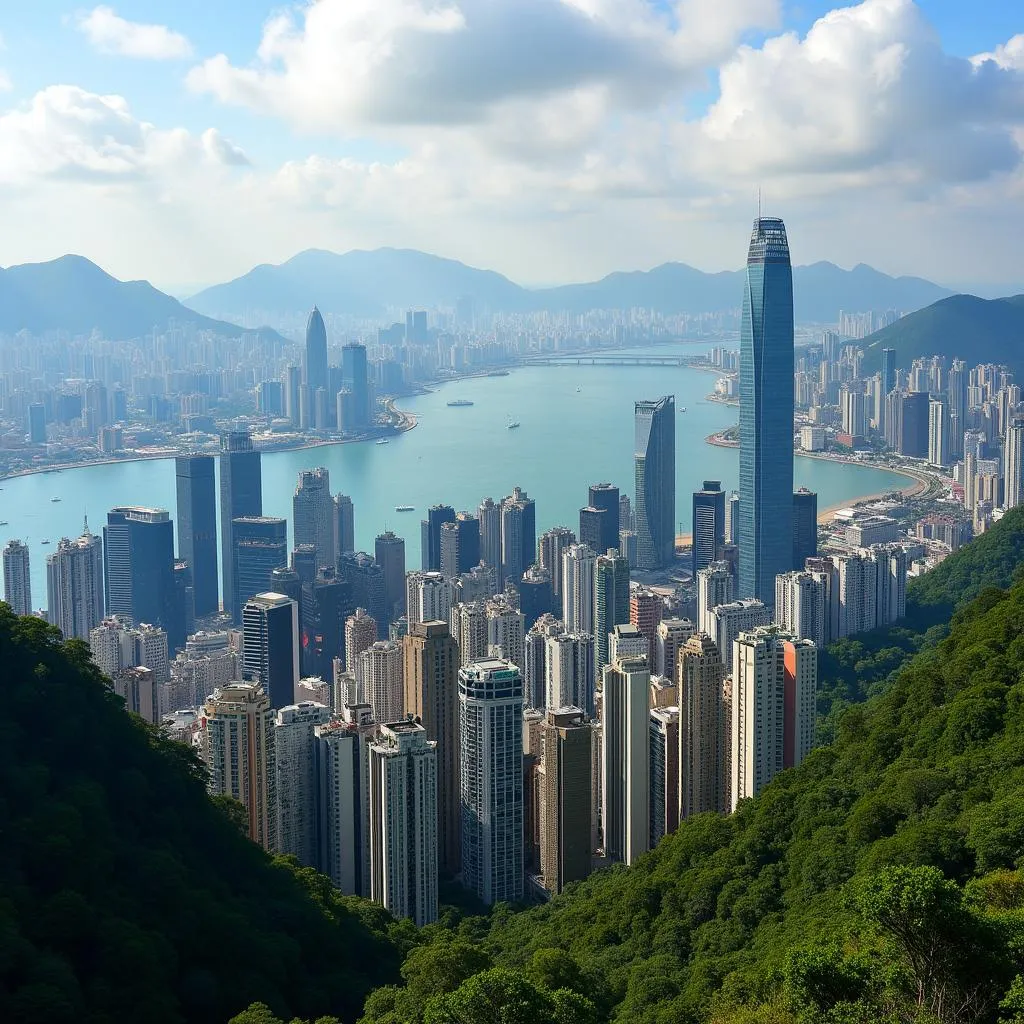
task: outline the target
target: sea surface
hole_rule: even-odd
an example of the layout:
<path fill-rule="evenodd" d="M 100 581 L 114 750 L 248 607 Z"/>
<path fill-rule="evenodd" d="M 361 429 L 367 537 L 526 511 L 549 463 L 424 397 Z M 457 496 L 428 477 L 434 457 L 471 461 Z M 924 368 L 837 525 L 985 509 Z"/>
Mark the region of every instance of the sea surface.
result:
<path fill-rule="evenodd" d="M 674 393 L 677 407 L 677 518 L 680 532 L 690 532 L 692 492 L 706 479 L 720 480 L 727 490 L 738 487 L 738 450 L 707 445 L 705 437 L 737 422 L 737 408 L 705 400 L 716 379 L 711 373 L 683 367 L 546 366 L 514 369 L 508 376 L 470 378 L 444 384 L 432 393 L 400 400 L 399 407 L 417 415 L 419 425 L 381 445 L 370 442 L 322 446 L 263 455 L 264 514 L 291 518 L 291 503 L 298 470 L 323 465 L 329 469 L 332 491 L 348 493 L 354 501 L 357 546 L 372 553 L 374 536 L 388 528 L 405 538 L 407 568 L 420 567 L 420 521 L 430 504 L 447 503 L 458 509 L 474 509 L 485 495 L 499 500 L 518 484 L 536 500 L 538 533 L 557 524 L 578 529 L 578 510 L 587 503 L 588 484 L 609 481 L 633 498 L 633 401 Z M 130 503 L 176 510 L 174 461 L 167 459 L 97 465 L 0 481 L 0 546 L 13 537 L 30 543 L 33 606 L 46 606 L 45 558 L 62 536 L 79 536 L 85 515 L 93 532 L 100 533 L 109 508 Z M 796 458 L 795 482 L 818 492 L 820 510 L 861 496 L 904 486 L 907 479 L 891 472 L 816 459 Z M 697 346 L 652 348 L 658 354 L 695 353 Z M 448 400 L 470 399 L 472 407 L 449 408 Z M 398 513 L 396 505 L 413 505 L 416 511 Z M 511 417 L 521 426 L 507 429 Z"/>

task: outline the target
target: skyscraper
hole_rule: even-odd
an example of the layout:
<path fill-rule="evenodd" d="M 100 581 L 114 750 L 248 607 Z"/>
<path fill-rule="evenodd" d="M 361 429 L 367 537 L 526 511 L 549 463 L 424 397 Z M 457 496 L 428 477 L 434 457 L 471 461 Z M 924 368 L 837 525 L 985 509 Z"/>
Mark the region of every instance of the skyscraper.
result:
<path fill-rule="evenodd" d="M 302 584 L 298 604 L 298 613 L 300 633 L 300 668 L 303 676 L 317 676 L 326 680 L 332 678 L 334 659 L 345 654 L 345 621 L 356 607 L 349 584 L 330 567 L 322 567 L 313 581 Z M 282 571 L 276 570 L 271 576 L 271 589 L 282 592 L 276 588 Z M 294 599 L 289 587 L 284 593 Z"/>
<path fill-rule="evenodd" d="M 350 497 L 342 494 L 335 494 L 332 499 L 332 513 L 333 545 L 336 558 L 340 558 L 344 554 L 355 550 L 354 533 L 354 507 Z"/>
<path fill-rule="evenodd" d="M 502 557 L 502 579 L 518 583 L 526 569 L 534 562 L 537 548 L 535 502 L 519 487 L 515 487 L 512 494 L 504 498 L 501 505 Z"/>
<path fill-rule="evenodd" d="M 568 707 L 578 708 L 590 715 L 594 712 L 596 682 L 594 640 L 590 633 L 568 633 L 551 630 L 545 637 L 545 656 L 544 660 L 545 676 L 543 706 L 550 710 Z"/>
<path fill-rule="evenodd" d="M 542 728 L 543 748 L 540 764 L 541 832 L 540 864 L 544 887 L 557 895 L 569 882 L 582 880 L 590 874 L 592 865 L 591 833 L 593 793 L 592 779 L 593 763 L 592 743 L 593 729 L 586 721 L 581 709 L 574 707 L 548 709 Z"/>
<path fill-rule="evenodd" d="M 1009 509 L 1024 503 L 1024 417 L 1014 416 L 1010 421 L 1006 431 L 1005 444 L 1004 467 L 1005 480 L 1003 507 Z"/>
<path fill-rule="evenodd" d="M 303 383 L 311 395 L 321 388 L 327 388 L 329 381 L 326 328 L 320 311 L 314 306 L 308 317 L 305 335 L 305 358 L 303 368 Z"/>
<path fill-rule="evenodd" d="M 896 386 L 896 353 L 895 349 L 885 347 L 882 351 L 882 385 L 881 383 L 883 397 L 893 391 Z"/>
<path fill-rule="evenodd" d="M 541 615 L 553 612 L 555 608 L 550 573 L 538 564 L 534 564 L 527 569 L 518 585 L 520 606 L 528 630 Z"/>
<path fill-rule="evenodd" d="M 88 639 L 91 630 L 102 621 L 104 612 L 103 547 L 99 536 L 91 534 L 86 520 L 82 536 L 73 541 L 62 537 L 56 549 L 47 559 L 47 618 L 49 623 L 58 627 L 65 638 Z"/>
<path fill-rule="evenodd" d="M 950 464 L 950 440 L 949 407 L 946 395 L 932 395 L 929 404 L 928 433 L 928 462 L 934 466 L 943 467 Z"/>
<path fill-rule="evenodd" d="M 429 508 L 426 520 L 421 521 L 421 563 L 423 572 L 439 572 L 441 568 L 441 528 L 444 523 L 456 521 L 455 510 L 451 506 L 438 504 Z"/>
<path fill-rule="evenodd" d="M 657 633 L 657 627 L 662 618 L 664 607 L 664 602 L 659 594 L 648 588 L 639 586 L 631 589 L 629 601 L 630 610 L 629 623 L 638 629 L 648 642 L 648 651 L 655 648 Z"/>
<path fill-rule="evenodd" d="M 436 743 L 428 739 L 425 729 L 415 722 L 401 721 L 381 725 L 379 737 L 369 744 L 368 774 L 369 780 L 370 898 L 388 909 L 395 917 L 412 919 L 416 925 L 423 926 L 436 920 L 438 911 L 438 783 Z"/>
<path fill-rule="evenodd" d="M 174 575 L 174 537 L 173 524 L 166 510 L 131 506 L 112 508 L 103 529 L 105 606 L 107 613 L 127 616 L 137 624 L 144 622 L 161 626 L 167 630 L 170 647 L 175 650 L 184 644 L 185 635 L 170 635 L 176 623 Z"/>
<path fill-rule="evenodd" d="M 650 747 L 648 777 L 650 781 L 649 787 L 650 845 L 653 850 L 662 837 L 675 831 L 678 826 L 680 801 L 679 795 L 680 711 L 676 706 L 651 708 L 649 718 Z"/>
<path fill-rule="evenodd" d="M 955 461 L 963 457 L 964 451 L 963 447 L 964 435 L 967 427 L 968 397 L 968 373 L 964 361 L 956 358 L 953 362 L 949 372 L 947 389 L 948 393 L 950 422 L 949 430 L 950 440 L 950 459 Z"/>
<path fill-rule="evenodd" d="M 798 570 L 778 576 L 776 582 L 775 620 L 784 630 L 798 638 L 811 640 L 818 647 L 824 647 L 831 639 L 830 597 L 831 593 L 831 574 L 817 571 Z"/>
<path fill-rule="evenodd" d="M 19 540 L 11 539 L 3 548 L 3 565 L 4 599 L 16 615 L 28 615 L 32 613 L 31 583 L 28 546 Z"/>
<path fill-rule="evenodd" d="M 299 679 L 299 642 L 298 611 L 296 603 L 283 595 L 268 592 L 255 595 L 245 603 L 242 614 L 243 630 L 242 666 L 246 678 L 259 683 L 272 708 L 280 709 L 295 702 L 295 687 Z"/>
<path fill-rule="evenodd" d="M 381 568 L 384 578 L 384 601 L 389 623 L 406 613 L 405 568 L 405 541 L 389 530 L 375 537 L 375 561 Z"/>
<path fill-rule="evenodd" d="M 725 508 L 725 544 L 738 545 L 739 541 L 739 517 L 740 497 L 738 491 L 733 491 L 727 496 Z"/>
<path fill-rule="evenodd" d="M 219 593 L 217 547 L 215 461 L 212 455 L 193 454 L 176 457 L 176 492 L 178 556 L 189 564 L 192 572 L 193 598 L 196 617 L 216 614 L 219 609 Z"/>
<path fill-rule="evenodd" d="M 794 330 L 792 274 L 786 230 L 781 219 L 759 217 L 754 223 L 747 260 L 740 343 L 740 468 L 739 593 L 744 597 L 754 597 L 769 602 L 773 600 L 775 576 L 791 569 L 794 426 Z"/>
<path fill-rule="evenodd" d="M 565 551 L 563 557 L 562 582 L 562 620 L 568 632 L 594 633 L 594 589 L 596 554 L 585 544 L 574 544 Z"/>
<path fill-rule="evenodd" d="M 589 507 L 604 510 L 605 515 L 602 521 L 603 532 L 599 540 L 599 545 L 593 548 L 597 551 L 604 552 L 618 547 L 621 524 L 620 495 L 618 487 L 609 483 L 599 483 L 589 486 Z"/>
<path fill-rule="evenodd" d="M 482 501 L 477 510 L 477 517 L 479 521 L 480 549 L 480 559 L 488 566 L 495 570 L 497 587 L 501 587 L 501 506 L 488 496 Z"/>
<path fill-rule="evenodd" d="M 650 746 L 649 717 L 649 695 L 650 675 L 645 658 L 632 658 L 606 666 L 603 671 L 601 712 L 602 744 L 601 788 L 602 792 L 602 819 L 605 856 L 631 865 L 650 846 L 650 795 L 648 781 Z"/>
<path fill-rule="evenodd" d="M 930 401 L 929 395 L 926 391 L 909 393 L 903 396 L 898 412 L 899 440 L 899 451 L 901 455 L 917 458 L 927 458 L 929 443 L 929 423 Z"/>
<path fill-rule="evenodd" d="M 374 718 L 378 723 L 397 722 L 402 718 L 404 698 L 403 665 L 402 645 L 396 641 L 378 640 L 360 654 L 361 669 L 359 674 L 364 700 L 373 710 Z"/>
<path fill-rule="evenodd" d="M 488 652 L 500 651 L 500 657 L 515 664 L 521 671 L 524 661 L 525 620 L 522 612 L 503 594 L 494 597 L 486 602 L 487 632 Z"/>
<path fill-rule="evenodd" d="M 608 512 L 604 509 L 591 506 L 580 508 L 579 515 L 579 533 L 580 543 L 587 544 L 593 551 L 605 551 L 609 549 L 605 544 L 606 529 L 604 525 Z M 613 550 L 618 548 L 618 538 L 611 546 Z"/>
<path fill-rule="evenodd" d="M 744 599 L 715 607 L 707 617 L 708 629 L 701 629 L 713 638 L 721 655 L 726 674 L 733 673 L 734 642 L 741 632 L 752 630 L 760 626 L 767 626 L 771 621 L 771 614 L 766 606 L 758 599 Z"/>
<path fill-rule="evenodd" d="M 524 795 L 522 726 L 523 688 L 519 668 L 504 660 L 489 659 L 464 666 L 459 673 L 459 728 L 461 753 L 462 865 L 463 884 L 488 906 L 500 901 L 515 902 L 522 898 L 524 878 L 523 845 Z"/>
<path fill-rule="evenodd" d="M 276 852 L 276 765 L 274 741 L 274 712 L 264 690 L 255 682 L 233 682 L 216 690 L 205 702 L 200 715 L 201 728 L 199 750 L 208 772 L 207 788 L 212 795 L 227 795 L 242 803 L 247 813 L 249 838 L 271 852 Z"/>
<path fill-rule="evenodd" d="M 370 648 L 378 640 L 378 627 L 376 622 L 364 608 L 359 608 L 345 621 L 345 670 L 360 679 L 361 669 L 360 661 L 362 653 Z M 362 698 L 365 703 L 365 693 Z"/>
<path fill-rule="evenodd" d="M 273 571 L 287 566 L 287 523 L 284 518 L 253 516 L 237 518 L 232 525 L 233 548 L 231 560 L 233 583 L 233 604 L 230 608 L 233 622 L 240 625 L 242 607 L 253 595 L 268 591 L 271 585 Z M 315 578 L 315 568 L 311 576 Z"/>
<path fill-rule="evenodd" d="M 694 623 L 688 619 L 663 619 L 658 625 L 656 633 L 656 644 L 652 663 L 653 671 L 675 684 L 677 680 L 677 673 L 679 652 L 695 631 Z"/>
<path fill-rule="evenodd" d="M 636 531 L 638 539 L 638 567 L 647 570 L 667 568 L 673 562 L 675 547 L 675 409 L 674 396 L 665 396 L 655 401 L 639 401 L 635 403 L 635 463 Z"/>
<path fill-rule="evenodd" d="M 428 739 L 437 745 L 437 784 L 439 867 L 446 875 L 458 874 L 461 854 L 460 770 L 458 677 L 459 651 L 445 621 L 412 623 L 408 636 L 403 639 L 404 671 L 404 713 L 411 715 L 423 725 Z"/>
<path fill-rule="evenodd" d="M 453 522 L 442 523 L 440 531 L 440 572 L 451 580 L 463 573 L 468 572 L 480 563 L 480 523 L 476 517 L 467 512 L 458 512 Z"/>
<path fill-rule="evenodd" d="M 452 583 L 438 571 L 408 572 L 406 579 L 407 616 L 410 628 L 416 622 L 439 621 L 448 621 L 452 606 Z"/>
<path fill-rule="evenodd" d="M 628 623 L 630 614 L 630 577 L 628 561 L 623 555 L 605 554 L 597 557 L 594 564 L 594 621 L 593 625 L 594 639 L 595 675 L 599 676 L 602 669 L 609 661 L 609 635 L 616 625 Z"/>
<path fill-rule="evenodd" d="M 702 489 L 693 493 L 692 524 L 692 571 L 695 579 L 698 571 L 718 559 L 720 550 L 725 542 L 725 494 L 719 481 L 704 480 Z"/>
<path fill-rule="evenodd" d="M 792 517 L 793 527 L 793 567 L 798 570 L 804 567 L 806 559 L 817 555 L 817 493 L 803 487 L 794 492 Z"/>
<path fill-rule="evenodd" d="M 317 567 L 325 566 L 336 567 L 336 556 L 334 542 L 333 504 L 330 489 L 329 471 L 324 466 L 313 469 L 301 470 L 293 497 L 293 546 L 312 545 L 316 551 Z"/>
<path fill-rule="evenodd" d="M 708 811 L 723 812 L 728 810 L 730 801 L 729 782 L 731 711 L 725 700 L 725 673 L 720 653 L 713 639 L 705 634 L 699 633 L 690 638 L 680 650 L 678 662 L 678 694 L 680 714 L 679 729 L 680 819 Z"/>
<path fill-rule="evenodd" d="M 555 527 L 543 533 L 539 539 L 538 548 L 538 560 L 541 566 L 551 572 L 553 597 L 560 604 L 563 594 L 563 555 L 567 548 L 576 543 L 576 538 L 573 532 L 565 527 Z"/>
<path fill-rule="evenodd" d="M 244 597 L 239 601 L 235 592 L 234 561 L 235 556 L 234 535 L 234 520 L 238 518 L 262 516 L 262 484 L 260 452 L 254 449 L 251 436 L 245 431 L 233 431 L 221 436 L 220 471 L 220 518 L 223 608 L 232 613 L 235 623 Z"/>
<path fill-rule="evenodd" d="M 295 856 L 303 866 L 319 867 L 319 856 L 317 826 L 318 806 L 315 729 L 328 723 L 332 717 L 329 708 L 319 703 L 305 701 L 278 709 L 274 718 L 276 822 L 276 852 Z"/>
<path fill-rule="evenodd" d="M 371 413 L 366 347 L 360 343 L 352 342 L 344 346 L 342 351 L 343 383 L 350 389 L 353 412 L 352 420 L 356 429 L 364 429 L 372 424 L 373 420 Z"/>

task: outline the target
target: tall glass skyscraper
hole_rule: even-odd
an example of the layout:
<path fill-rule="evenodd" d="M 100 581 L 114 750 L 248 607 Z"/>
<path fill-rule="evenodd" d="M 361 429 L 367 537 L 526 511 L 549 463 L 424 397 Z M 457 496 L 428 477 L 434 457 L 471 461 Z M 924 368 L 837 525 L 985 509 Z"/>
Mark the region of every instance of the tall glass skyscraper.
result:
<path fill-rule="evenodd" d="M 670 565 L 674 557 L 675 541 L 675 411 L 674 396 L 665 396 L 655 401 L 639 401 L 635 403 L 635 482 L 637 550 L 637 568 L 648 570 L 664 568 Z M 792 397 L 792 379 L 789 391 Z M 792 331 L 790 341 L 792 351 Z"/>
<path fill-rule="evenodd" d="M 176 477 L 178 556 L 188 563 L 191 569 L 195 611 L 197 616 L 215 615 L 219 607 L 215 473 L 214 458 L 209 455 L 196 454 L 176 457 Z"/>
<path fill-rule="evenodd" d="M 251 436 L 247 431 L 232 431 L 221 436 L 220 471 L 220 517 L 223 606 L 226 611 L 234 611 L 236 623 L 242 603 L 252 594 L 246 594 L 240 601 L 236 598 L 234 572 L 234 519 L 244 517 L 258 517 L 262 515 L 262 481 L 260 452 L 254 448 Z"/>
<path fill-rule="evenodd" d="M 328 388 L 328 365 L 326 328 L 320 311 L 315 305 L 308 318 L 305 339 L 304 384 L 309 388 L 310 394 L 314 394 L 318 388 Z"/>
<path fill-rule="evenodd" d="M 792 271 L 785 226 L 781 219 L 759 217 L 754 223 L 748 254 L 740 342 L 740 497 L 739 520 L 739 591 L 742 598 L 758 598 L 768 604 L 774 603 L 775 577 L 792 569 L 794 394 L 794 327 Z"/>

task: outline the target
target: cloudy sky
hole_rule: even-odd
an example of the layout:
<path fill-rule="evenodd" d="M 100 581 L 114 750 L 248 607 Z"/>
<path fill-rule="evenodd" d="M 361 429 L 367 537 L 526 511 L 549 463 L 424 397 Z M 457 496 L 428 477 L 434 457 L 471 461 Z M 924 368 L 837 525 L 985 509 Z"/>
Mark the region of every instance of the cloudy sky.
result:
<path fill-rule="evenodd" d="M 47 259 L 73 250 L 121 277 L 145 277 L 176 292 L 239 275 L 258 262 L 280 262 L 304 248 L 416 247 L 501 271 L 525 284 L 560 283 L 677 259 L 711 271 L 740 265 L 759 186 L 766 211 L 786 217 L 795 261 L 866 262 L 892 273 L 915 273 L 955 286 L 1024 287 L 1024 10 L 1018 0 L 873 0 L 837 9 L 820 0 L 325 0 L 281 6 L 256 0 L 112 0 L 112 5 L 75 7 L 64 0 L 0 5 L 0 265 Z"/>

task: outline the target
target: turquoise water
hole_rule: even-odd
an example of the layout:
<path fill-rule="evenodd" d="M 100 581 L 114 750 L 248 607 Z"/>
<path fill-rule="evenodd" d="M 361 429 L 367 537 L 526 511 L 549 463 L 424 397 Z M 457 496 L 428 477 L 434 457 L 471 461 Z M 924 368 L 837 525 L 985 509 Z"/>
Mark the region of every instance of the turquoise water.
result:
<path fill-rule="evenodd" d="M 401 400 L 400 406 L 418 415 L 418 426 L 383 445 L 368 443 L 325 446 L 263 455 L 264 514 L 291 517 L 291 501 L 298 470 L 323 464 L 329 468 L 332 489 L 353 496 L 357 544 L 372 553 L 374 536 L 388 527 L 406 539 L 407 566 L 419 568 L 419 522 L 429 505 L 440 502 L 472 510 L 485 495 L 499 499 L 520 484 L 537 501 L 537 532 L 558 524 L 578 528 L 578 509 L 587 502 L 587 485 L 608 480 L 632 496 L 633 401 L 673 393 L 687 412 L 677 414 L 677 518 L 684 533 L 690 529 L 690 496 L 704 479 L 720 479 L 728 490 L 738 484 L 738 450 L 707 445 L 704 437 L 736 422 L 738 409 L 704 401 L 715 380 L 713 375 L 682 367 L 523 367 L 504 377 L 477 378 L 448 383 L 431 394 Z M 78 536 L 86 513 L 94 532 L 99 532 L 109 507 L 133 503 L 175 509 L 174 460 L 154 460 L 94 466 L 2 481 L 0 495 L 0 545 L 15 536 L 31 544 L 33 605 L 45 606 L 45 557 L 62 535 Z M 903 485 L 906 479 L 882 470 L 798 457 L 795 482 L 818 492 L 820 508 Z M 474 401 L 472 408 L 448 408 L 446 403 L 458 397 Z M 506 429 L 510 415 L 521 422 L 519 430 Z M 395 513 L 399 504 L 415 505 L 415 512 Z"/>

